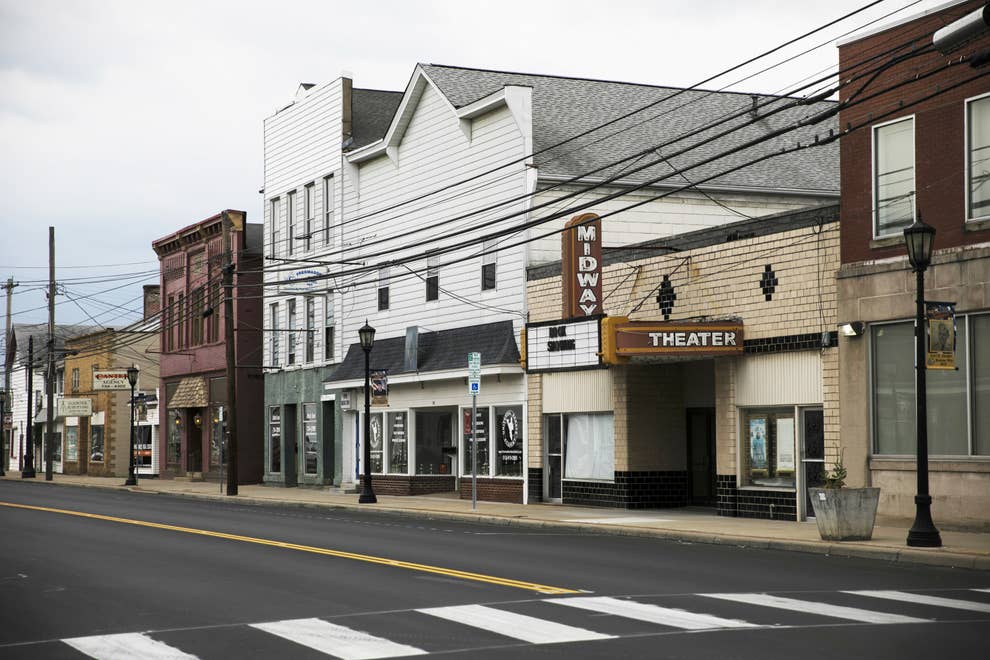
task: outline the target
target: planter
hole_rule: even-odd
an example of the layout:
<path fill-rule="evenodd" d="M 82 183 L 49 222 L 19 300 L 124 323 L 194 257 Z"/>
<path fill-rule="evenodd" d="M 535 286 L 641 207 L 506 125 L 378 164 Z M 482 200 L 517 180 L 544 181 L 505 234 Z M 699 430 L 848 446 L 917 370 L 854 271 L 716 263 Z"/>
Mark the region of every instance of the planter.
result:
<path fill-rule="evenodd" d="M 809 490 L 820 535 L 823 540 L 842 541 L 871 540 L 879 499 L 880 488 L 811 488 Z"/>

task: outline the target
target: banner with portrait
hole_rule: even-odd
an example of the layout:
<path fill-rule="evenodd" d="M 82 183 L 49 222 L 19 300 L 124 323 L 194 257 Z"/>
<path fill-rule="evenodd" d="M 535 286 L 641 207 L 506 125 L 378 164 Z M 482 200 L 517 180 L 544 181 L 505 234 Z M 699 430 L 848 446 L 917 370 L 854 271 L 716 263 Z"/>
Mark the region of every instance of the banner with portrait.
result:
<path fill-rule="evenodd" d="M 371 405 L 380 406 L 388 406 L 388 371 L 382 369 L 370 370 L 371 398 Z"/>
<path fill-rule="evenodd" d="M 926 368 L 934 370 L 956 370 L 955 355 L 957 331 L 955 317 L 955 303 L 949 302 L 926 301 L 926 319 L 927 333 Z"/>

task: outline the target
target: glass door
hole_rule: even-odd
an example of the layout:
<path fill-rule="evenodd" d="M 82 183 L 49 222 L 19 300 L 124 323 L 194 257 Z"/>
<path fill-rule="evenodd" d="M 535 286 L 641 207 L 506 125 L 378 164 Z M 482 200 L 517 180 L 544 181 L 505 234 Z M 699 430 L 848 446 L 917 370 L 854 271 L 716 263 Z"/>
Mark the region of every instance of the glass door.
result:
<path fill-rule="evenodd" d="M 814 518 L 814 509 L 809 494 L 809 488 L 821 487 L 824 483 L 825 463 L 824 440 L 823 409 L 805 409 L 801 413 L 803 449 L 801 462 L 803 471 L 802 487 L 805 516 L 809 518 Z"/>
<path fill-rule="evenodd" d="M 545 417 L 546 458 L 545 471 L 544 497 L 546 501 L 561 502 L 562 496 L 562 414 L 552 414 Z"/>

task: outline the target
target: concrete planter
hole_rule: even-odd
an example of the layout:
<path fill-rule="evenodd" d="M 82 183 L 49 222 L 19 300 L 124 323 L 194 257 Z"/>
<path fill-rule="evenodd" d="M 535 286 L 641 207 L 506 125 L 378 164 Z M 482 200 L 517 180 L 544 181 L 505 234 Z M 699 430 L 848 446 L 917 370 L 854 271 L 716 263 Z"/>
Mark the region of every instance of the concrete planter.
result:
<path fill-rule="evenodd" d="M 820 536 L 823 540 L 838 541 L 871 540 L 878 504 L 880 488 L 810 488 L 810 492 Z"/>

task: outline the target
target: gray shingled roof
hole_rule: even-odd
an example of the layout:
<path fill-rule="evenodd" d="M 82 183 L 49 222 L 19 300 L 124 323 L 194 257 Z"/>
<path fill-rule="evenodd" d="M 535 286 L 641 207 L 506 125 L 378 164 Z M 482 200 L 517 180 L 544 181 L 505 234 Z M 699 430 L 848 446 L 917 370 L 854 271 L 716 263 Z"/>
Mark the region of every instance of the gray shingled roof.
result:
<path fill-rule="evenodd" d="M 541 151 L 565 139 L 683 90 L 676 88 L 572 78 L 502 72 L 426 64 L 421 67 L 454 106 L 460 108 L 511 85 L 532 87 L 534 151 Z M 754 106 L 754 98 L 751 94 L 692 90 L 562 147 L 535 156 L 541 175 L 571 176 L 583 174 L 725 116 Z M 839 194 L 838 143 L 775 158 L 714 179 L 706 184 L 761 189 L 788 189 Z M 681 169 L 708 156 L 722 153 L 725 149 L 836 105 L 826 100 L 772 115 L 727 137 L 705 145 L 706 133 L 688 140 L 698 147 L 671 162 Z M 687 177 L 693 183 L 764 153 L 775 152 L 799 138 L 803 145 L 813 141 L 816 133 L 823 138 L 838 125 L 835 117 L 817 126 L 804 128 L 784 138 L 778 138 L 727 159 L 689 171 Z M 662 164 L 628 178 L 642 181 L 673 170 Z M 666 155 L 686 145 L 682 143 L 663 149 Z M 781 97 L 759 95 L 758 102 Z M 621 167 L 608 170 L 608 174 L 621 173 Z M 674 178 L 668 182 L 683 184 L 685 180 Z M 744 124 L 749 114 L 735 122 Z"/>
<path fill-rule="evenodd" d="M 407 371 L 404 364 L 406 336 L 375 340 L 370 356 L 371 369 L 387 369 L 390 375 L 408 373 L 442 371 L 461 368 L 467 373 L 467 356 L 469 352 L 481 352 L 482 365 L 494 365 L 519 364 L 520 357 L 511 320 L 425 333 L 421 333 L 418 338 L 418 370 Z M 364 351 L 359 344 L 351 344 L 343 361 L 325 382 L 345 381 L 364 378 Z"/>
<path fill-rule="evenodd" d="M 11 336 L 8 343 L 6 359 L 12 360 L 11 370 L 15 370 L 27 363 L 29 343 L 29 337 L 34 337 L 34 349 L 36 361 L 46 354 L 46 348 L 48 337 L 48 323 L 39 323 L 37 324 L 12 324 L 11 329 Z M 56 350 L 64 350 L 65 340 L 93 332 L 102 328 L 97 326 L 72 324 L 56 324 L 54 330 Z M 16 351 L 16 355 L 11 354 Z"/>
<path fill-rule="evenodd" d="M 403 96 L 402 92 L 361 89 L 354 88 L 352 92 L 351 102 L 352 110 L 352 131 L 353 141 L 349 148 L 356 149 L 382 138 L 386 132 Z"/>

